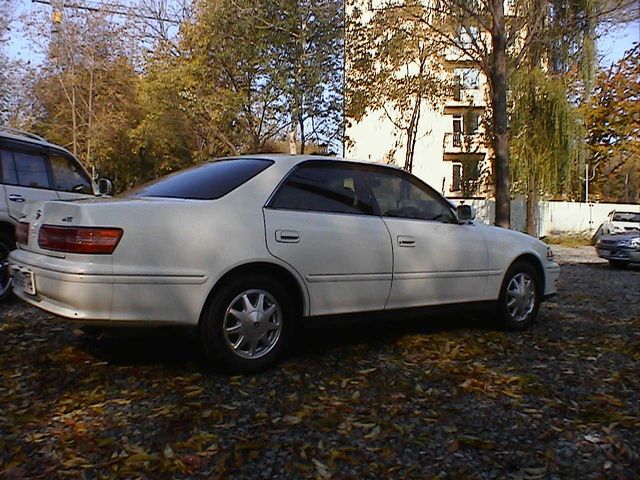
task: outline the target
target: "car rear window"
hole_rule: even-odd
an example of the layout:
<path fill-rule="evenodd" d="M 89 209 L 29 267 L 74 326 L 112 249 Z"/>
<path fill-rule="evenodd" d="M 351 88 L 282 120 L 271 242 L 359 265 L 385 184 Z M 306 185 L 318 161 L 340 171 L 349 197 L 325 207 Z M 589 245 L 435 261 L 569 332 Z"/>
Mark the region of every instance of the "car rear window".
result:
<path fill-rule="evenodd" d="M 219 199 L 249 180 L 273 164 L 272 160 L 243 158 L 244 159 L 232 159 L 218 160 L 177 172 L 148 183 L 129 191 L 124 194 L 125 196 L 148 197 L 161 197 L 206 200 Z"/>

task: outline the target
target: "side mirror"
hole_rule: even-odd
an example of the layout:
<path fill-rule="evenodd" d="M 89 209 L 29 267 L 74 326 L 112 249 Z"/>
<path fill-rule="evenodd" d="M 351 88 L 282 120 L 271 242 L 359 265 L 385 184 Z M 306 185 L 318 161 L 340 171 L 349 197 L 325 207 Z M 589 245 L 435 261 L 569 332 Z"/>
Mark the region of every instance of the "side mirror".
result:
<path fill-rule="evenodd" d="M 473 206 L 469 205 L 462 204 L 457 206 L 456 211 L 457 217 L 459 221 L 464 222 L 468 222 L 473 220 L 476 216 L 476 212 Z"/>
<path fill-rule="evenodd" d="M 99 178 L 97 182 L 98 190 L 101 195 L 111 195 L 113 192 L 113 184 L 111 180 L 103 178 Z"/>

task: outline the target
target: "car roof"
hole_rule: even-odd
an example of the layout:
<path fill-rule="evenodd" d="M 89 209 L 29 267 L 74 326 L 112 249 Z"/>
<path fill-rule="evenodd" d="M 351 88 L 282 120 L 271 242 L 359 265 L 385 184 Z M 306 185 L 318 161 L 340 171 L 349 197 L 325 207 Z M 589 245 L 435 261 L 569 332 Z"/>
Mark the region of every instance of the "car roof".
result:
<path fill-rule="evenodd" d="M 385 164 L 380 162 L 368 161 L 357 159 L 347 159 L 342 157 L 325 155 L 283 154 L 257 153 L 255 154 L 248 154 L 235 156 L 225 157 L 225 159 L 249 158 L 258 159 L 266 159 L 275 161 L 278 164 L 285 167 L 290 167 L 306 161 L 318 161 L 355 163 L 379 166 L 391 168 L 398 170 L 402 170 L 398 166 L 391 164 Z"/>
<path fill-rule="evenodd" d="M 67 149 L 58 145 L 51 143 L 44 138 L 38 135 L 3 126 L 0 126 L 0 139 L 6 139 L 23 143 L 59 150 L 73 156 Z"/>

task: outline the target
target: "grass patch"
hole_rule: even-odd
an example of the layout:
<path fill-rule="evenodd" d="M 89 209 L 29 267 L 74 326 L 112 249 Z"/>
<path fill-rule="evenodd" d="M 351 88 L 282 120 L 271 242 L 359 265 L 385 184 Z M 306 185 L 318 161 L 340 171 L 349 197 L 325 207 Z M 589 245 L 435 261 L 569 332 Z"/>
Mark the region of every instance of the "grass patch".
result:
<path fill-rule="evenodd" d="M 564 235 L 550 235 L 539 238 L 546 243 L 552 245 L 558 245 L 568 247 L 577 247 L 588 246 L 593 245 L 592 238 L 589 234 L 568 234 Z"/>

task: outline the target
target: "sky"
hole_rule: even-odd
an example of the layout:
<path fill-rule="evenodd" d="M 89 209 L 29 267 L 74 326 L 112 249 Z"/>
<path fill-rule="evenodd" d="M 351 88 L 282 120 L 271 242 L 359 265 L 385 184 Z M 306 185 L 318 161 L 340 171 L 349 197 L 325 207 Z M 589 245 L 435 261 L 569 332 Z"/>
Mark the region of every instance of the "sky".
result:
<path fill-rule="evenodd" d="M 640 20 L 624 27 L 609 31 L 598 42 L 598 52 L 601 66 L 608 66 L 620 59 L 626 51 L 633 47 L 634 43 L 640 42 Z M 20 31 L 20 22 L 15 22 L 9 37 L 8 54 L 13 58 L 37 64 L 39 57 L 37 50 L 23 35 Z M 30 16 L 45 13 L 49 16 L 50 6 L 26 0 L 18 0 L 16 4 L 17 8 L 17 16 L 24 15 Z M 116 3 L 131 4 L 134 2 L 130 0 Z"/>

